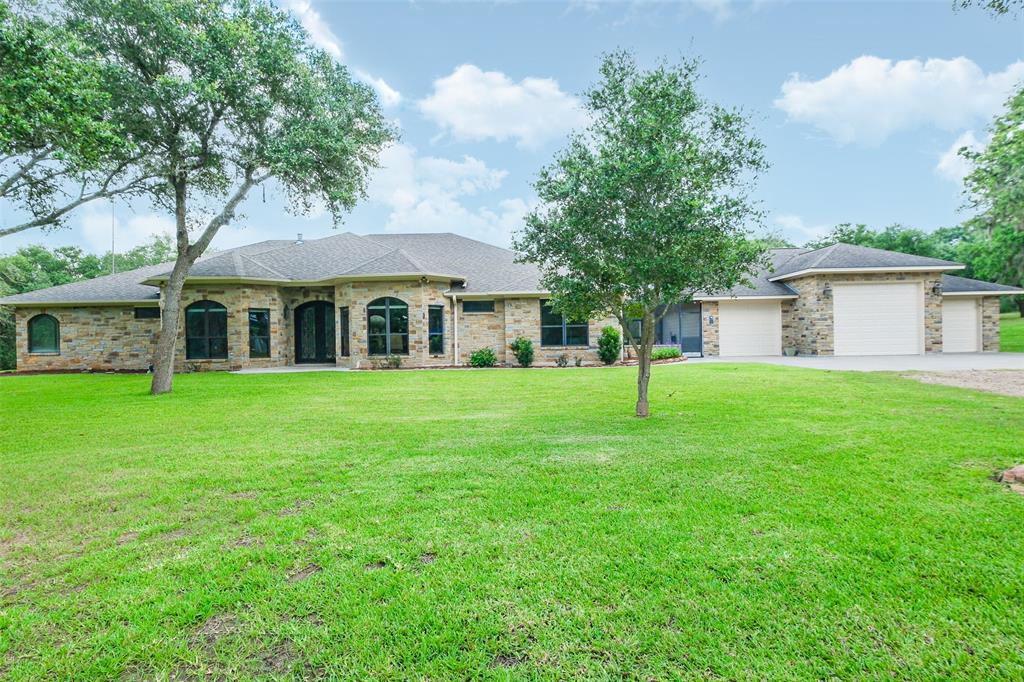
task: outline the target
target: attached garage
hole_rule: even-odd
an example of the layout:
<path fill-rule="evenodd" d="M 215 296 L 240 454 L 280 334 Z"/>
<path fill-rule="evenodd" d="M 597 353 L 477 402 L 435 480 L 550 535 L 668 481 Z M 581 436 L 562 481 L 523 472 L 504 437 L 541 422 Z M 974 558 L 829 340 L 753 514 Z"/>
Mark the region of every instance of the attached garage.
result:
<path fill-rule="evenodd" d="M 943 352 L 951 353 L 962 352 L 979 352 L 981 348 L 981 315 L 979 309 L 979 299 L 971 296 L 961 298 L 944 298 L 942 308 L 943 340 Z"/>
<path fill-rule="evenodd" d="M 886 282 L 882 283 L 846 283 L 833 285 L 834 355 L 899 355 L 922 354 L 924 350 L 923 291 L 921 282 Z"/>
<path fill-rule="evenodd" d="M 781 313 L 781 304 L 779 300 L 763 301 L 719 301 L 719 332 L 720 356 L 740 356 L 781 355 L 782 318 Z"/>

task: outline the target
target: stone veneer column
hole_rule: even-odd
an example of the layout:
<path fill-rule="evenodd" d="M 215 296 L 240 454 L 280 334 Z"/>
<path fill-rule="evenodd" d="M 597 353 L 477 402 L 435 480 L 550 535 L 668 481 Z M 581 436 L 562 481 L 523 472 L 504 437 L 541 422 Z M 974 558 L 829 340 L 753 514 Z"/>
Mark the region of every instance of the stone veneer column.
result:
<path fill-rule="evenodd" d="M 982 298 L 981 306 L 982 322 L 982 351 L 989 352 L 998 352 L 1000 348 L 1000 301 L 999 297 L 991 296 Z"/>
<path fill-rule="evenodd" d="M 718 301 L 702 301 L 701 308 L 703 344 L 703 354 L 706 356 L 718 356 L 720 351 L 719 340 L 719 329 L 720 325 L 719 312 L 719 305 Z M 714 322 L 709 322 L 709 318 L 713 318 Z"/>

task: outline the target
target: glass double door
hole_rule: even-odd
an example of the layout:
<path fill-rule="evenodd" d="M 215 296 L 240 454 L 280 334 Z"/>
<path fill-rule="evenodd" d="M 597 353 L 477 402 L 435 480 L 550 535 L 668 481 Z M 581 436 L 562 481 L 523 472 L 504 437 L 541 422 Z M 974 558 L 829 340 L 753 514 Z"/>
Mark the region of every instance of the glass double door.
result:
<path fill-rule="evenodd" d="M 313 301 L 295 308 L 295 355 L 296 363 L 335 363 L 335 320 L 333 303 L 325 301 Z"/>

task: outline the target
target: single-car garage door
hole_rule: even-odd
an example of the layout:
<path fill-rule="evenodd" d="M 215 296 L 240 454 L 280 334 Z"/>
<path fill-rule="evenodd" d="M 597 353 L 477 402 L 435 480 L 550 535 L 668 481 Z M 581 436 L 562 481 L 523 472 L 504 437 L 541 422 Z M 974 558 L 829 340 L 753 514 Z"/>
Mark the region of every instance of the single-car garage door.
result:
<path fill-rule="evenodd" d="M 720 356 L 781 355 L 781 303 L 777 300 L 771 301 L 720 301 L 719 308 Z"/>
<path fill-rule="evenodd" d="M 964 298 L 952 299 L 948 298 L 943 301 L 942 309 L 943 347 L 943 352 L 978 352 L 980 348 L 980 318 L 978 309 L 977 298 Z"/>
<path fill-rule="evenodd" d="M 839 284 L 833 285 L 834 340 L 834 355 L 898 355 L 919 354 L 923 352 L 923 318 L 922 314 L 923 294 L 921 283 L 915 282 Z"/>

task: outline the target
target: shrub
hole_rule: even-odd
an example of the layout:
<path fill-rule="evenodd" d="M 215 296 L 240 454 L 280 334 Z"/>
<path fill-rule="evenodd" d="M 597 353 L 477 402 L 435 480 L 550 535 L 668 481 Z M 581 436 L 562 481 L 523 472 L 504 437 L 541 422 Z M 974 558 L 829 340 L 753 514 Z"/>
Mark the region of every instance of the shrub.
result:
<path fill-rule="evenodd" d="M 598 342 L 598 357 L 606 364 L 612 364 L 618 360 L 620 356 L 620 352 L 621 336 L 619 330 L 612 326 L 607 326 L 602 329 Z"/>
<path fill-rule="evenodd" d="M 497 363 L 497 357 L 495 351 L 489 347 L 485 347 L 475 351 L 470 356 L 470 365 L 474 367 L 494 367 Z"/>
<path fill-rule="evenodd" d="M 402 363 L 402 357 L 399 355 L 389 355 L 384 357 L 375 359 L 373 365 L 375 369 L 399 369 Z"/>
<path fill-rule="evenodd" d="M 519 336 L 509 346 L 517 360 L 522 367 L 528 367 L 532 364 L 534 357 L 534 349 L 532 341 L 525 337 Z"/>
<path fill-rule="evenodd" d="M 568 356 L 565 354 L 560 354 L 556 359 L 556 365 L 563 368 L 568 366 L 569 360 Z"/>
<path fill-rule="evenodd" d="M 681 357 L 682 354 L 679 348 L 673 347 L 654 348 L 651 354 L 651 360 L 661 360 L 677 358 Z"/>
<path fill-rule="evenodd" d="M 583 362 L 583 358 L 580 356 L 574 356 L 574 363 L 576 367 L 581 367 Z"/>

